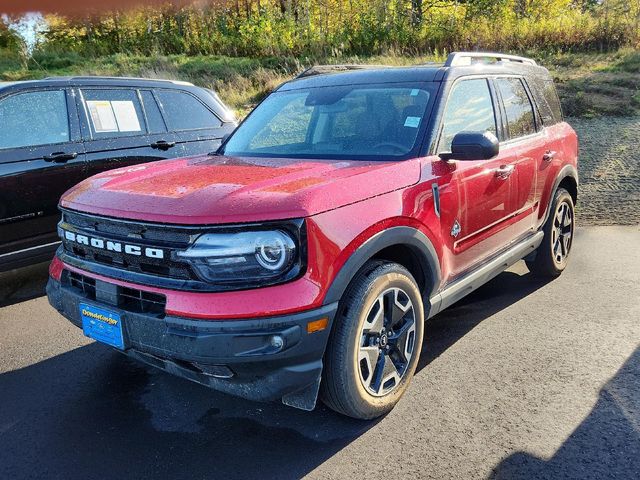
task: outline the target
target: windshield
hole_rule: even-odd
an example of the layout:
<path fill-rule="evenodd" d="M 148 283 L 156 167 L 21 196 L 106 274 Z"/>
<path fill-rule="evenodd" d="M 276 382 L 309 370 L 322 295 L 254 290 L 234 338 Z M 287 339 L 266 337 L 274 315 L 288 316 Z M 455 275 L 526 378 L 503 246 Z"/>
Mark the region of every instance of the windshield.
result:
<path fill-rule="evenodd" d="M 380 159 L 400 159 L 408 156 L 418 149 L 431 104 L 433 84 L 423 83 L 418 85 L 399 84 L 332 86 L 280 92 L 275 92 L 262 102 L 238 128 L 225 145 L 223 153 L 227 155 L 299 158 Z"/>

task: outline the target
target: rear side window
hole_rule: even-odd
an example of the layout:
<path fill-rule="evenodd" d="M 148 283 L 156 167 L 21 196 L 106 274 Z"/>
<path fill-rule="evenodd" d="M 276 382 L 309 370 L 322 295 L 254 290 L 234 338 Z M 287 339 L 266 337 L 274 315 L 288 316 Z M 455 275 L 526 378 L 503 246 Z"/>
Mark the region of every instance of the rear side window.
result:
<path fill-rule="evenodd" d="M 450 151 L 453 138 L 458 132 L 465 131 L 485 132 L 489 131 L 496 135 L 496 122 L 490 90 L 486 79 L 471 79 L 461 81 L 455 84 L 451 91 L 443 116 L 443 125 L 440 143 L 438 151 Z"/>
<path fill-rule="evenodd" d="M 506 114 L 510 138 L 515 138 L 531 134 L 536 132 L 536 128 L 533 110 L 530 100 L 522 82 L 520 78 L 503 78 L 496 80 L 496 85 L 501 95 Z"/>
<path fill-rule="evenodd" d="M 93 138 L 109 138 L 141 135 L 146 133 L 143 112 L 136 91 L 125 89 L 83 89 L 82 93 L 91 131 Z"/>
<path fill-rule="evenodd" d="M 60 90 L 26 92 L 10 96 L 0 101 L 0 149 L 14 148 L 63 143 L 70 141 L 68 113 L 65 92 Z"/>
<path fill-rule="evenodd" d="M 166 90 L 157 90 L 156 94 L 164 111 L 169 130 L 173 131 L 203 129 L 220 127 L 222 123 L 204 104 L 190 94 L 178 91 Z"/>
<path fill-rule="evenodd" d="M 152 92 L 147 90 L 140 91 L 147 119 L 148 127 L 150 133 L 163 133 L 167 131 L 166 127 L 159 108 Z"/>
<path fill-rule="evenodd" d="M 527 79 L 527 82 L 533 90 L 538 108 L 544 125 L 548 126 L 558 123 L 562 121 L 562 114 L 560 104 L 554 83 L 551 79 L 546 79 L 535 78 L 531 79 Z"/>

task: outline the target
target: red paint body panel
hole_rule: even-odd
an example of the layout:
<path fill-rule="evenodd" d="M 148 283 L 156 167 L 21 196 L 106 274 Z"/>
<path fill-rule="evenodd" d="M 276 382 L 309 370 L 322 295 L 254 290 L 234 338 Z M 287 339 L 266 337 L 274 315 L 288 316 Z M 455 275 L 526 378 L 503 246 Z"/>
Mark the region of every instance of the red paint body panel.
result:
<path fill-rule="evenodd" d="M 394 162 L 319 160 L 312 161 L 254 158 L 235 158 L 216 156 L 203 156 L 164 161 L 134 167 L 113 170 L 94 176 L 79 184 L 64 195 L 61 202 L 61 207 L 97 214 L 153 222 L 199 225 L 229 223 L 254 222 L 305 217 L 363 200 L 416 183 L 420 179 L 417 162 Z"/>
<path fill-rule="evenodd" d="M 211 224 L 252 222 L 305 217 L 308 242 L 308 265 L 304 277 L 281 285 L 234 292 L 201 293 L 159 289 L 90 275 L 119 285 L 167 295 L 167 313 L 178 316 L 216 320 L 264 317 L 307 310 L 321 306 L 331 283 L 350 256 L 374 234 L 393 226 L 408 226 L 418 229 L 428 237 L 438 255 L 442 277 L 436 291 L 466 270 L 507 245 L 528 231 L 538 228 L 547 208 L 552 186 L 561 167 L 577 164 L 577 138 L 569 125 L 562 123 L 545 130 L 533 139 L 502 147 L 500 156 L 488 161 L 446 162 L 435 156 L 398 162 L 318 161 L 215 157 L 194 157 L 111 171 L 92 177 L 68 192 L 60 202 L 63 207 L 95 214 L 169 224 Z M 52 277 L 59 279 L 62 269 L 85 273 L 56 259 L 50 269 Z M 494 176 L 498 168 L 510 164 L 515 166 L 513 174 L 505 181 Z M 440 193 L 441 215 L 435 213 L 432 186 L 437 183 Z M 549 147 L 559 152 L 551 163 L 541 158 Z M 461 225 L 460 236 L 452 237 L 451 228 L 456 219 Z"/>

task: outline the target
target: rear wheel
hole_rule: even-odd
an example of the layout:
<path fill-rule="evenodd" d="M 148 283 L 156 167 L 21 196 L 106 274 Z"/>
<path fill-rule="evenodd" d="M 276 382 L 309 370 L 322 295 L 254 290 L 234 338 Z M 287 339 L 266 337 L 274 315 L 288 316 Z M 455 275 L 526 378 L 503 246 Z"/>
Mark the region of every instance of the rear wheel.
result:
<path fill-rule="evenodd" d="M 569 192 L 560 187 L 555 194 L 550 215 L 543 228 L 544 236 L 542 243 L 538 248 L 534 259 L 526 261 L 528 267 L 531 272 L 539 276 L 554 277 L 560 275 L 566 267 L 573 241 L 575 223 L 574 206 L 573 200 Z"/>
<path fill-rule="evenodd" d="M 342 300 L 327 349 L 321 394 L 324 402 L 332 409 L 349 416 L 361 419 L 372 419 L 387 413 L 399 400 L 408 386 L 416 368 L 422 344 L 424 317 L 422 299 L 414 278 L 406 269 L 398 264 L 374 261 L 365 266 L 351 284 Z"/>

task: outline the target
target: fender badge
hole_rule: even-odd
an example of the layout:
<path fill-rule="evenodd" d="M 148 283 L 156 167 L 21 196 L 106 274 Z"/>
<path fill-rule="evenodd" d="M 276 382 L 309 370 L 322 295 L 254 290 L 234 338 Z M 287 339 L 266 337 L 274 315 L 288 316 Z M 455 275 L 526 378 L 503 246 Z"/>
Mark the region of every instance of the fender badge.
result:
<path fill-rule="evenodd" d="M 455 238 L 460 234 L 461 230 L 461 226 L 457 220 L 456 220 L 453 225 L 451 231 L 451 235 Z"/>

